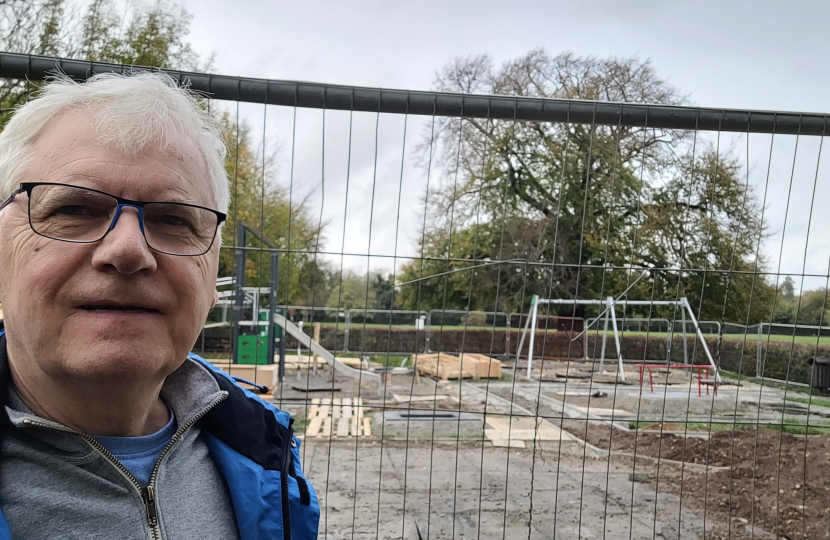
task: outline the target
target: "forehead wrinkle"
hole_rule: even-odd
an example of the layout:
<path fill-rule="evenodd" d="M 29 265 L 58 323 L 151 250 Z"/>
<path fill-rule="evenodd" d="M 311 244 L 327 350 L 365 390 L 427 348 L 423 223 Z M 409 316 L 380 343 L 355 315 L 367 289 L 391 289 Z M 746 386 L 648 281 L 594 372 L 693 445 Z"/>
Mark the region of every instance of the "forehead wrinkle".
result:
<path fill-rule="evenodd" d="M 73 138 L 58 130 L 60 118 L 47 127 L 35 143 L 34 150 L 37 155 L 26 175 L 35 181 L 49 180 L 60 183 L 73 183 L 67 178 L 76 177 L 98 180 L 88 187 L 118 195 L 130 194 L 127 198 L 140 199 L 133 194 L 148 190 L 155 195 L 160 191 L 170 191 L 184 196 L 184 202 L 212 207 L 217 203 L 210 185 L 199 186 L 199 179 L 205 171 L 199 155 L 186 160 L 181 145 L 176 153 L 165 149 L 148 149 L 138 154 L 126 154 L 101 144 L 94 137 L 92 125 L 85 118 L 74 115 L 65 118 L 71 135 L 78 134 Z M 150 174 L 142 176 L 142 170 L 149 170 Z M 43 176 L 38 175 L 43 168 L 47 169 Z M 167 172 L 171 178 L 167 179 L 162 171 Z M 151 174 L 153 170 L 159 170 L 159 174 Z M 208 183 L 206 176 L 202 183 Z M 141 181 L 136 181 L 136 177 L 141 177 Z M 139 168 L 135 173 L 133 167 Z"/>
<path fill-rule="evenodd" d="M 161 154 L 165 160 L 171 160 L 190 170 L 204 169 L 205 174 L 207 165 L 204 156 L 195 141 L 180 129 L 162 129 L 157 125 L 150 125 L 150 130 L 133 145 L 125 146 L 119 142 L 123 138 L 112 135 L 119 130 L 119 118 L 110 118 L 86 104 L 77 106 L 69 109 L 51 119 L 34 139 L 33 144 L 62 121 L 71 122 L 76 126 L 84 126 L 83 137 L 63 138 L 62 142 L 66 149 L 97 147 L 116 153 L 128 159 L 133 158 L 151 157 Z"/>
<path fill-rule="evenodd" d="M 116 174 L 100 174 L 96 171 L 85 170 L 77 172 L 65 169 L 76 162 L 70 162 L 61 167 L 51 170 L 47 175 L 35 180 L 74 185 L 105 192 L 118 197 L 136 200 L 171 202 L 179 202 L 204 206 L 210 206 L 211 201 L 200 200 L 200 197 L 194 195 L 193 191 L 200 191 L 170 183 L 179 181 L 195 188 L 194 183 L 173 169 L 169 171 L 175 175 L 175 179 L 158 175 L 148 175 L 147 181 L 140 181 L 133 177 L 129 172 Z M 107 171 L 112 171 L 112 166 L 121 167 L 126 166 L 116 162 L 112 164 L 101 164 Z M 200 195 L 210 194 L 210 191 L 199 192 Z"/>

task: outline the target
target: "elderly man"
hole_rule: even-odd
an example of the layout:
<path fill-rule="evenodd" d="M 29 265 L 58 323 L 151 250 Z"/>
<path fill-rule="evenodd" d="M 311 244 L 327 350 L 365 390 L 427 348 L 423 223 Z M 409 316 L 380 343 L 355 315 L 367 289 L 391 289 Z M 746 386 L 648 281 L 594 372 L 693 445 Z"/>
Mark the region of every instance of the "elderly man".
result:
<path fill-rule="evenodd" d="M 319 514 L 316 495 L 303 476 L 289 416 L 236 385 L 231 378 L 189 353 L 217 296 L 215 290 L 222 224 L 230 197 L 224 167 L 225 150 L 216 125 L 188 93 L 163 74 L 98 75 L 82 85 L 63 78 L 45 86 L 38 97 L 18 109 L 0 137 L 0 283 L 0 297 L 6 318 L 0 349 L 0 390 L 6 403 L 0 436 L 0 539 L 316 539 Z"/>

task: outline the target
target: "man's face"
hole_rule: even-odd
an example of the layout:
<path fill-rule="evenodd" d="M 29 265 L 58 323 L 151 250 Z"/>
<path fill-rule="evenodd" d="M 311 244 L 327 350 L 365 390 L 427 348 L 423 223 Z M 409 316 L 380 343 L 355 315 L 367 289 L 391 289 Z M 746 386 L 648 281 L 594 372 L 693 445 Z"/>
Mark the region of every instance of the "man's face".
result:
<path fill-rule="evenodd" d="M 220 242 L 216 241 L 206 255 L 191 257 L 174 256 L 151 251 L 141 233 L 136 208 L 124 208 L 116 226 L 103 240 L 89 244 L 70 243 L 42 237 L 33 232 L 27 221 L 27 196 L 20 193 L 0 216 L 0 292 L 12 362 L 18 353 L 46 375 L 98 380 L 125 377 L 140 379 L 165 377 L 183 362 L 199 333 L 209 310 L 214 304 Z M 71 111 L 49 121 L 34 143 L 34 157 L 22 181 L 61 183 L 83 186 L 133 200 L 184 202 L 212 208 L 216 207 L 205 165 L 195 145 L 185 140 L 176 150 L 149 149 L 135 156 L 102 145 L 96 140 L 91 116 Z"/>

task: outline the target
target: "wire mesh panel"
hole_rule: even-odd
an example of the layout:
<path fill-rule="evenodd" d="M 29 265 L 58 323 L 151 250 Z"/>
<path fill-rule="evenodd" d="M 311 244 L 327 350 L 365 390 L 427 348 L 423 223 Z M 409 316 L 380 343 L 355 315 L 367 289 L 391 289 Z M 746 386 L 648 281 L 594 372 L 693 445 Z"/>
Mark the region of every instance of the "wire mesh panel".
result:
<path fill-rule="evenodd" d="M 305 470 L 320 499 L 320 538 L 826 538 L 830 533 L 827 472 L 830 461 L 830 399 L 822 397 L 825 359 L 830 357 L 827 326 L 830 216 L 820 204 L 830 197 L 827 159 L 823 157 L 826 116 L 627 103 L 609 86 L 600 87 L 604 101 L 567 100 L 567 77 L 555 78 L 542 63 L 530 74 L 518 65 L 488 80 L 462 80 L 475 70 L 444 73 L 442 92 L 416 92 L 173 73 L 210 98 L 206 103 L 226 131 L 232 199 L 220 259 L 220 277 L 232 308 L 214 310 L 198 350 L 233 373 L 238 363 L 244 290 L 262 291 L 252 305 L 266 312 L 265 335 L 270 356 L 253 370 L 269 374 L 281 364 L 285 375 L 269 399 L 295 416 Z M 56 60 L 0 54 L 0 74 L 40 79 Z M 123 67 L 60 60 L 63 69 L 78 78 Z M 531 92 L 521 84 L 541 72 L 552 76 Z M 533 364 L 520 334 L 533 332 Z M 569 301 L 538 304 L 532 325 L 533 298 Z"/>
<path fill-rule="evenodd" d="M 324 347 L 332 352 L 346 352 L 348 335 L 348 315 L 345 311 L 334 308 L 302 306 L 289 306 L 285 309 L 287 318 L 296 323 L 303 322 L 302 332 L 314 338 Z M 295 337 L 288 335 L 284 338 L 286 348 L 293 350 L 301 345 Z"/>
<path fill-rule="evenodd" d="M 420 311 L 364 309 L 354 309 L 349 311 L 349 318 L 348 341 L 349 351 L 364 354 L 386 355 L 391 354 L 404 355 L 417 353 L 425 347 L 428 340 L 426 326 L 427 313 Z"/>

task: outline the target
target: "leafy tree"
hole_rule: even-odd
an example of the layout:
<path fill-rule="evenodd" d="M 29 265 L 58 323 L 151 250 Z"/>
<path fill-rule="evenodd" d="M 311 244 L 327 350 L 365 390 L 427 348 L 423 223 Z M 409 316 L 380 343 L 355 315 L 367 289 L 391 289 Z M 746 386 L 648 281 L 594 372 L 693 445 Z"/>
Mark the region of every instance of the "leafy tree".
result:
<path fill-rule="evenodd" d="M 789 276 L 787 276 L 784 281 L 781 285 L 780 290 L 784 298 L 791 299 L 795 298 L 795 283 L 793 279 Z"/>
<path fill-rule="evenodd" d="M 826 326 L 830 325 L 830 322 L 828 309 L 830 305 L 827 298 L 828 291 L 824 289 L 803 292 L 801 296 L 801 302 L 798 311 L 798 318 L 792 322 L 801 325 L 811 325 L 815 326 L 819 325 Z"/>
<path fill-rule="evenodd" d="M 382 273 L 377 273 L 372 277 L 371 284 L 371 289 L 373 290 L 376 300 L 375 305 L 377 309 L 388 310 L 393 309 L 393 304 L 395 301 L 395 295 L 393 285 L 393 277 L 391 274 L 383 277 Z"/>
<path fill-rule="evenodd" d="M 804 291 L 800 294 L 796 294 L 795 284 L 791 278 L 787 277 L 780 287 L 775 306 L 775 310 L 772 316 L 772 322 L 780 324 L 792 324 L 818 326 L 819 325 L 826 326 L 830 325 L 830 302 L 827 297 L 828 291 L 822 288 L 814 290 Z"/>
<path fill-rule="evenodd" d="M 393 309 L 394 289 L 391 274 L 384 276 L 382 272 L 369 273 L 367 289 L 367 278 L 365 274 L 349 271 L 345 271 L 340 284 L 335 276 L 330 278 L 333 284 L 326 306 L 335 308 L 348 309 L 373 309 L 388 310 Z"/>
<path fill-rule="evenodd" d="M 742 179 L 737 158 L 688 132 L 637 127 L 454 118 L 439 118 L 434 138 L 426 137 L 424 152 L 434 147 L 434 163 L 446 179 L 442 188 L 430 196 L 428 224 L 421 247 L 427 260 L 410 262 L 404 269 L 401 282 L 483 262 L 519 259 L 527 262 L 478 268 L 473 274 L 462 272 L 401 289 L 401 301 L 410 308 L 445 307 L 487 310 L 516 310 L 525 307 L 531 294 L 565 298 L 598 298 L 621 293 L 645 267 L 657 269 L 652 278 L 640 281 L 628 298 L 662 299 L 687 296 L 694 307 L 701 306 L 701 318 L 745 321 L 752 295 L 751 321 L 767 317 L 772 288 L 763 279 L 749 280 L 742 276 L 765 263 L 755 259 L 757 243 L 763 237 L 758 200 Z M 552 98 L 624 101 L 680 105 L 687 100 L 658 77 L 649 63 L 632 58 L 618 59 L 579 58 L 569 53 L 553 57 L 541 49 L 496 69 L 487 55 L 457 60 L 437 75 L 437 90 Z M 496 284 L 499 288 L 499 306 L 495 305 Z M 423 302 L 416 307 L 419 291 Z"/>
<path fill-rule="evenodd" d="M 199 57 L 185 39 L 189 33 L 192 16 L 185 10 L 177 5 L 161 0 L 149 6 L 140 6 L 133 10 L 129 19 L 120 17 L 113 0 L 93 0 L 83 18 L 81 42 L 76 45 L 77 52 L 91 60 L 121 64 L 160 67 L 187 70 L 207 70 L 212 62 L 200 63 Z"/>
<path fill-rule="evenodd" d="M 344 309 L 375 309 L 377 304 L 377 299 L 375 287 L 367 286 L 367 279 L 365 275 L 345 271 L 342 280 L 332 288 L 326 306 L 328 307 Z M 373 280 L 370 275 L 369 281 L 371 286 Z"/>
<path fill-rule="evenodd" d="M 186 39 L 190 29 L 191 15 L 182 8 L 165 0 L 160 0 L 150 5 L 137 4 L 125 15 L 112 0 L 95 0 L 83 9 L 75 2 L 64 0 L 5 0 L 0 3 L 0 49 L 5 51 L 67 57 L 112 63 L 189 70 L 206 69 L 210 67 L 210 59 L 203 63 Z M 0 83 L 0 126 L 5 125 L 15 106 L 22 104 L 39 84 L 28 81 L 4 79 Z"/>

